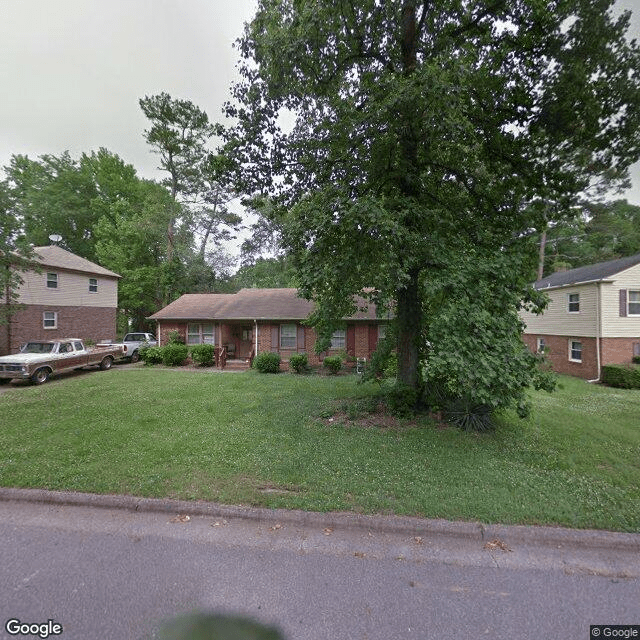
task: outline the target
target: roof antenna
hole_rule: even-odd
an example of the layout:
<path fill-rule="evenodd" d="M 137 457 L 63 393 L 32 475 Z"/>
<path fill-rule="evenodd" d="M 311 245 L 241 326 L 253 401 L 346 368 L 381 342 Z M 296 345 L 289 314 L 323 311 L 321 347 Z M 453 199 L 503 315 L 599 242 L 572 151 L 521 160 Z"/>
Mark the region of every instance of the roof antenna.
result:
<path fill-rule="evenodd" d="M 62 236 L 58 234 L 51 234 L 50 236 L 49 234 L 49 239 L 52 243 L 52 244 L 56 246 L 58 245 L 56 244 L 62 240 Z"/>

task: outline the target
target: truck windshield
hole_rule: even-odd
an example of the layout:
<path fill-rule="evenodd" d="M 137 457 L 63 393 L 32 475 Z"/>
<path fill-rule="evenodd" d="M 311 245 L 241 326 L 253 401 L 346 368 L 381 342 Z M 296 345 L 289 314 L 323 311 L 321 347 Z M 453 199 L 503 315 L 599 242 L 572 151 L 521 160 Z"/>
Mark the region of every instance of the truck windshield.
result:
<path fill-rule="evenodd" d="M 21 352 L 24 353 L 40 354 L 41 353 L 51 353 L 55 344 L 46 342 L 29 342 L 22 347 Z"/>

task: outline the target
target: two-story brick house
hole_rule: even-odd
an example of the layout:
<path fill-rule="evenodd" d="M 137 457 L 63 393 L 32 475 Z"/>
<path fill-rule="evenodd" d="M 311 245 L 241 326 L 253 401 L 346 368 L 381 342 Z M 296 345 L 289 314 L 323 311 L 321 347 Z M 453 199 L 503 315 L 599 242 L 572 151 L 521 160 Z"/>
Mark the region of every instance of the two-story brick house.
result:
<path fill-rule="evenodd" d="M 106 339 L 112 340 L 116 337 L 117 293 L 119 275 L 57 246 L 34 247 L 34 260 L 41 266 L 39 271 L 27 271 L 20 274 L 23 281 L 17 292 L 17 302 L 21 307 L 12 316 L 8 325 L 0 325 L 0 355 L 16 352 L 22 344 L 30 340 L 54 339 L 64 337 L 76 337 L 96 342 Z"/>
<path fill-rule="evenodd" d="M 602 365 L 631 363 L 634 355 L 640 355 L 640 253 L 632 256 L 553 274 L 536 282 L 534 287 L 548 293 L 550 302 L 543 315 L 538 316 L 522 311 L 521 316 L 526 325 L 523 337 L 525 342 L 532 351 L 546 351 L 555 371 L 593 380 L 599 379 Z"/>

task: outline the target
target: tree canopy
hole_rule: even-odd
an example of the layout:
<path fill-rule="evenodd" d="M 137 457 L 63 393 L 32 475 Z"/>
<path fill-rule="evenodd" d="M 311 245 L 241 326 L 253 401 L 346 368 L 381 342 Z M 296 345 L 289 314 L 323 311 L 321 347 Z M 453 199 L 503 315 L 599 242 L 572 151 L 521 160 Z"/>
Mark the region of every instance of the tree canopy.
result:
<path fill-rule="evenodd" d="M 489 389 L 500 368 L 509 384 L 479 396 L 493 408 L 515 401 L 522 403 L 525 386 L 536 377 L 536 363 L 513 338 L 521 329 L 515 309 L 522 303 L 541 310 L 543 302 L 526 284 L 535 278 L 536 250 L 530 231 L 546 227 L 552 201 L 556 220 L 571 216 L 579 195 L 625 183 L 629 167 L 640 154 L 640 49 L 625 38 L 630 16 L 612 17 L 612 0 L 458 0 L 337 3 L 329 1 L 261 0 L 239 43 L 242 78 L 226 111 L 238 122 L 231 139 L 246 192 L 270 197 L 269 221 L 279 226 L 283 245 L 294 260 L 303 293 L 319 302 L 316 323 L 326 337 L 335 320 L 353 311 L 352 295 L 373 286 L 372 299 L 395 308 L 399 381 L 416 389 L 421 379 L 442 379 L 461 394 L 476 393 L 474 383 Z M 452 358 L 483 374 L 474 381 L 452 374 Z M 450 309 L 446 347 L 433 339 L 447 316 L 443 309 Z M 488 358 L 480 336 L 491 336 L 492 358 Z M 498 314 L 506 324 L 500 330 L 489 327 Z M 490 288 L 477 281 L 480 276 L 494 282 Z"/>

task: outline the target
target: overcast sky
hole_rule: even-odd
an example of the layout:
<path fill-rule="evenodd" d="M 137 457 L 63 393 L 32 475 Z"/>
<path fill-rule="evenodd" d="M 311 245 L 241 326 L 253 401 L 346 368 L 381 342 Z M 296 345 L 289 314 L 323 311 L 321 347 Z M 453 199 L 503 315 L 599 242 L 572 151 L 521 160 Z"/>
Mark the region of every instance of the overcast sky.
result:
<path fill-rule="evenodd" d="M 26 154 L 34 158 L 44 153 L 59 154 L 68 149 L 74 157 L 103 146 L 133 165 L 142 177 L 158 178 L 155 159 L 141 134 L 148 124 L 138 105 L 139 98 L 165 91 L 174 97 L 188 99 L 206 111 L 212 121 L 220 120 L 222 103 L 229 98 L 229 86 L 234 78 L 237 53 L 231 46 L 255 11 L 255 0 L 0 0 L 0 167 L 8 164 L 11 154 Z M 622 196 L 640 206 L 640 163 L 634 166 L 632 189 Z M 640 6 L 637 0 L 618 0 L 619 7 L 634 9 L 633 34 L 640 36 Z"/>

